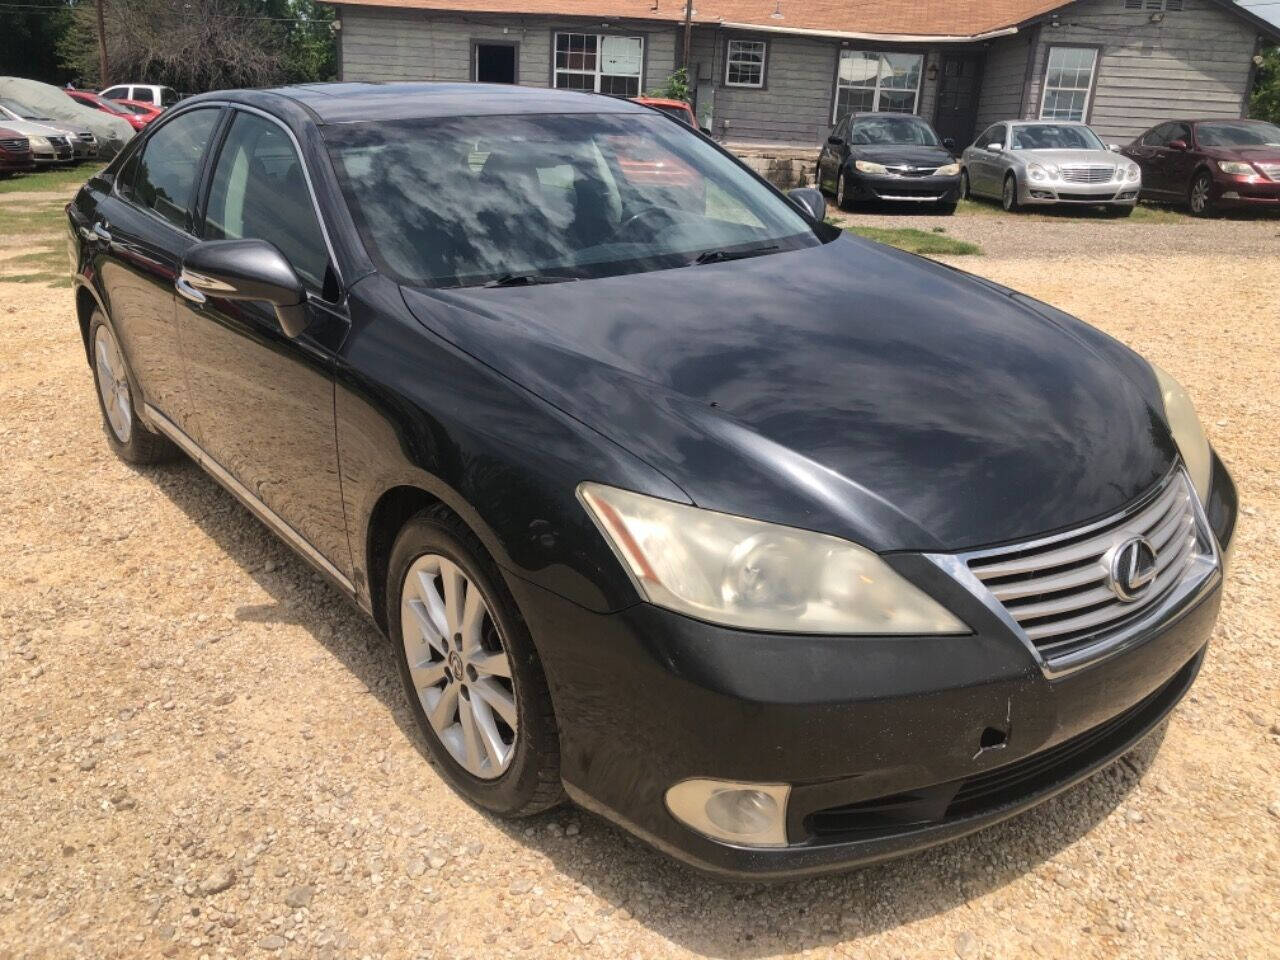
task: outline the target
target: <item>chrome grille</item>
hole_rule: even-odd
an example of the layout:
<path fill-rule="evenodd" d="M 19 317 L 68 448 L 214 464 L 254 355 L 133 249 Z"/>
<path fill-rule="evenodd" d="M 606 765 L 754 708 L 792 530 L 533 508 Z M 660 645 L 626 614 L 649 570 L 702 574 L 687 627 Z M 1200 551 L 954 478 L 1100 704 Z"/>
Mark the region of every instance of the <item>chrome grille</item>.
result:
<path fill-rule="evenodd" d="M 1184 473 L 1178 471 L 1155 497 L 1138 509 L 1076 533 L 1067 533 L 1033 545 L 1018 545 L 969 556 L 968 567 L 1015 620 L 1032 643 L 1047 657 L 1059 656 L 1098 641 L 1162 600 L 1188 572 L 1197 556 L 1213 553 L 1199 527 L 1193 495 Z M 1156 573 L 1154 581 L 1136 601 L 1124 602 L 1108 584 L 1110 550 L 1133 536 L 1144 536 L 1156 554 Z"/>
<path fill-rule="evenodd" d="M 1270 179 L 1274 181 L 1280 181 L 1280 163 L 1257 163 L 1256 166 Z"/>
<path fill-rule="evenodd" d="M 903 177 L 929 177 L 934 176 L 939 165 L 926 166 L 898 165 L 892 165 L 886 167 L 888 174 Z"/>
<path fill-rule="evenodd" d="M 1113 178 L 1115 171 L 1115 166 L 1062 166 L 1061 171 L 1061 176 L 1064 181 L 1075 183 L 1101 183 L 1109 181 Z"/>
<path fill-rule="evenodd" d="M 69 141 L 67 137 L 63 136 L 48 136 L 47 139 L 50 145 L 56 148 L 65 147 L 69 146 Z"/>
<path fill-rule="evenodd" d="M 0 139 L 0 147 L 8 151 L 17 152 L 27 152 L 29 145 L 28 139 L 22 138 L 16 138 L 14 139 Z"/>

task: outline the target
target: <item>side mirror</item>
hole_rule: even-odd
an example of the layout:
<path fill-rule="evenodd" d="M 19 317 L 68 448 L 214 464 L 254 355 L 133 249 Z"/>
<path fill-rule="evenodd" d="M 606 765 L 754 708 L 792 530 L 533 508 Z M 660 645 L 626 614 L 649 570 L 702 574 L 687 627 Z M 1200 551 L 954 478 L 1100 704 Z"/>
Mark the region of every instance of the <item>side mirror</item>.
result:
<path fill-rule="evenodd" d="M 987 144 L 986 149 L 991 152 L 1001 152 L 1003 149 L 1003 143 L 994 142 Z"/>
<path fill-rule="evenodd" d="M 827 138 L 827 143 L 834 146 L 842 146 L 844 142 L 843 138 L 832 135 Z"/>
<path fill-rule="evenodd" d="M 1119 144 L 1112 143 L 1107 145 L 1108 150 L 1112 152 L 1120 153 L 1122 149 Z"/>
<path fill-rule="evenodd" d="M 826 214 L 826 200 L 820 190 L 812 187 L 803 187 L 790 190 L 786 196 L 798 207 L 808 213 L 818 222 L 824 221 Z"/>
<path fill-rule="evenodd" d="M 956 143 L 953 137 L 945 137 L 942 142 L 944 147 L 950 151 L 954 151 L 956 147 Z"/>
<path fill-rule="evenodd" d="M 209 297 L 231 300 L 259 301 L 272 304 L 281 327 L 287 336 L 294 339 L 305 330 L 308 320 L 305 288 L 293 268 L 276 247 L 267 241 L 248 239 L 209 241 L 199 243 L 190 248 L 183 257 L 180 274 L 175 284 L 178 294 L 200 305 Z"/>
<path fill-rule="evenodd" d="M 1186 141 L 1182 139 L 1177 139 L 1170 141 L 1168 145 L 1169 149 L 1180 151 L 1184 151 L 1188 150 L 1188 145 Z"/>

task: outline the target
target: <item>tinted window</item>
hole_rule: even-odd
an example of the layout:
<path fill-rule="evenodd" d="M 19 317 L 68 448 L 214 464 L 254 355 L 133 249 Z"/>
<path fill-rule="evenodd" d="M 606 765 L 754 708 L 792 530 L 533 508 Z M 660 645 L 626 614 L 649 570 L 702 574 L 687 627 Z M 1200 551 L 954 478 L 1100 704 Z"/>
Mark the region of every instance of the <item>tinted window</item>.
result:
<path fill-rule="evenodd" d="M 180 98 L 178 93 L 171 88 L 165 87 L 161 89 L 161 105 L 167 107 L 176 104 Z"/>
<path fill-rule="evenodd" d="M 150 88 L 144 87 L 134 88 L 134 95 L 129 98 L 140 102 L 154 103 L 154 93 Z"/>
<path fill-rule="evenodd" d="M 276 124 L 257 115 L 237 112 L 216 163 L 206 211 L 204 236 L 208 239 L 263 239 L 277 246 L 304 280 L 319 290 L 323 286 L 328 260 L 327 250 L 306 182 L 301 162 L 286 132 Z"/>
<path fill-rule="evenodd" d="M 1166 144 L 1176 140 L 1181 140 L 1190 145 L 1192 138 L 1190 126 L 1184 123 L 1171 123 L 1165 141 Z"/>
<path fill-rule="evenodd" d="M 128 99 L 128 87 L 112 87 L 102 92 L 99 96 L 109 99 Z"/>
<path fill-rule="evenodd" d="M 335 124 L 322 128 L 348 201 L 367 244 L 388 271 L 410 282 L 443 286 L 472 285 L 507 276 L 592 277 L 685 265 L 701 253 L 765 253 L 821 243 L 801 213 L 685 127 L 650 114 L 599 114 L 472 117 L 394 122 Z"/>
<path fill-rule="evenodd" d="M 1237 147 L 1246 146 L 1261 146 L 1280 147 L 1280 127 L 1274 124 L 1263 122 L 1232 121 L 1228 122 L 1200 123 L 1197 127 L 1197 136 L 1201 146 Z"/>
<path fill-rule="evenodd" d="M 857 118 L 852 125 L 851 143 L 863 145 L 874 145 L 881 144 L 939 146 L 939 141 L 927 122 L 914 117 L 891 114 L 882 116 Z"/>
<path fill-rule="evenodd" d="M 992 126 L 979 135 L 976 139 L 974 145 L 983 149 L 992 143 L 1003 143 L 1004 137 L 1003 128 L 998 124 Z"/>
<path fill-rule="evenodd" d="M 145 143 L 132 186 L 132 197 L 140 205 L 150 209 L 180 228 L 189 229 L 187 211 L 203 157 L 219 113 L 218 109 L 202 109 L 186 113 L 165 124 Z"/>
<path fill-rule="evenodd" d="M 1163 124 L 1154 128 L 1142 137 L 1142 144 L 1148 146 L 1160 146 L 1167 142 L 1166 134 L 1171 125 L 1169 124 Z"/>

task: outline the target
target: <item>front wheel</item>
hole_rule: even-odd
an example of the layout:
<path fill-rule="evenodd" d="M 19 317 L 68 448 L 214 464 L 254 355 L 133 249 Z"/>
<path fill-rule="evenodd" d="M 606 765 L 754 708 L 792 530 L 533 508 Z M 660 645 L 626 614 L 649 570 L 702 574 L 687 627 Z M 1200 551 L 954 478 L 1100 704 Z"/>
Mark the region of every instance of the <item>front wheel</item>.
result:
<path fill-rule="evenodd" d="M 843 171 L 838 174 L 837 180 L 836 201 L 837 207 L 844 211 L 848 211 L 852 209 L 852 201 L 849 188 L 847 182 L 847 176 Z"/>
<path fill-rule="evenodd" d="M 1195 176 L 1190 187 L 1188 198 L 1188 206 L 1192 214 L 1196 216 L 1207 216 L 1213 213 L 1213 208 L 1211 196 L 1212 186 L 1212 179 L 1209 173 L 1202 171 Z"/>
<path fill-rule="evenodd" d="M 437 765 L 454 788 L 475 803 L 503 817 L 528 816 L 562 802 L 558 732 L 546 679 L 529 631 L 499 571 L 479 541 L 451 511 L 439 506 L 422 511 L 407 523 L 396 540 L 388 567 L 387 620 L 411 709 Z"/>
<path fill-rule="evenodd" d="M 1002 190 L 1002 207 L 1007 212 L 1016 212 L 1019 208 L 1017 183 L 1014 175 L 1010 174 L 1005 178 Z"/>
<path fill-rule="evenodd" d="M 961 200 L 971 200 L 971 188 L 969 175 L 966 169 L 961 171 L 959 198 Z"/>

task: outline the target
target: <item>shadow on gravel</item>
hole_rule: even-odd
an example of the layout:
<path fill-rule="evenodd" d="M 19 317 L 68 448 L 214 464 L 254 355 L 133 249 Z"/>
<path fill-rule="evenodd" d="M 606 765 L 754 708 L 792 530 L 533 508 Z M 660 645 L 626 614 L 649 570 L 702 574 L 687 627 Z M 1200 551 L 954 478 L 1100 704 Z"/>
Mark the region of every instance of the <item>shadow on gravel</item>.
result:
<path fill-rule="evenodd" d="M 1000 889 L 1040 866 L 1102 822 L 1140 781 L 1159 750 L 1168 725 L 1163 724 L 1131 752 L 1089 780 L 1026 813 L 956 842 L 843 874 L 807 880 L 763 883 L 737 883 L 703 875 L 657 852 L 607 822 L 584 811 L 564 807 L 525 820 L 508 822 L 484 815 L 511 839 L 546 856 L 565 877 L 586 887 L 657 934 L 686 949 L 715 958 L 756 958 L 849 942 L 949 911 Z M 378 698 L 419 753 L 427 759 L 426 745 L 406 705 L 391 648 L 369 619 L 326 583 L 231 496 L 189 460 L 141 471 L 274 599 L 275 603 L 239 608 L 238 619 L 296 624 L 305 628 Z M 957 921 L 980 937 L 983 926 L 1001 922 L 998 903 Z M 296 584 L 332 596 L 332 604 L 301 604 Z M 562 827 L 571 817 L 581 823 L 581 835 L 565 837 Z M 1059 874 L 1052 879 L 1067 888 L 1077 881 Z"/>

